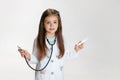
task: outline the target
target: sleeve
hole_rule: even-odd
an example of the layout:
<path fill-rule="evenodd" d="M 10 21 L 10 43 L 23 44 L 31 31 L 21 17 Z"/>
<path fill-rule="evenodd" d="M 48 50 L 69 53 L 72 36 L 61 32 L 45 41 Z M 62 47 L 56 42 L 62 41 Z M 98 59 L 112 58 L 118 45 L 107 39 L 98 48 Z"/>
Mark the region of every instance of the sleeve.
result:
<path fill-rule="evenodd" d="M 30 56 L 31 58 L 28 62 L 31 64 L 37 64 L 38 63 L 37 54 L 37 48 L 36 44 L 36 40 L 35 38 L 33 45 L 32 55 L 31 53 Z"/>
<path fill-rule="evenodd" d="M 72 60 L 78 57 L 79 55 L 80 54 L 76 52 L 74 48 L 70 49 L 70 47 L 65 41 L 65 48 L 64 61 L 65 62 Z"/>

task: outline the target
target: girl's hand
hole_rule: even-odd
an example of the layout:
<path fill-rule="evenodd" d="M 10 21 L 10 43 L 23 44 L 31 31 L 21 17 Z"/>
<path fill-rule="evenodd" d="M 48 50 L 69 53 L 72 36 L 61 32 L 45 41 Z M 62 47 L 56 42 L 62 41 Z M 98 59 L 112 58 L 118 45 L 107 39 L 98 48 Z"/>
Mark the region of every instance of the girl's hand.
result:
<path fill-rule="evenodd" d="M 30 55 L 28 51 L 23 49 L 18 49 L 18 50 L 22 57 L 26 56 L 26 57 L 29 61 L 31 59 Z"/>
<path fill-rule="evenodd" d="M 80 45 L 78 44 L 82 42 L 81 41 L 78 43 L 76 44 L 74 48 L 76 52 L 77 52 L 82 49 L 84 48 L 84 44 L 83 43 L 81 44 Z"/>

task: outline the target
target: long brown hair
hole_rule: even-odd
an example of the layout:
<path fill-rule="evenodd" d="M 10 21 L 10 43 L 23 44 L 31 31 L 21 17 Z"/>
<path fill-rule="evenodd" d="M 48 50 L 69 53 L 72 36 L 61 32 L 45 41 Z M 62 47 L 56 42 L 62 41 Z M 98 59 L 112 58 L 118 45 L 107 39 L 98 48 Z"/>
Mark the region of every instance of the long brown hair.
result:
<path fill-rule="evenodd" d="M 58 57 L 58 58 L 62 58 L 64 54 L 65 51 L 64 46 L 64 42 L 62 34 L 62 24 L 60 15 L 58 11 L 54 9 L 48 9 L 44 11 L 41 17 L 39 27 L 37 38 L 37 45 L 38 55 L 38 59 L 41 60 L 45 57 L 47 53 L 46 52 L 47 48 L 45 40 L 45 35 L 46 37 L 45 33 L 46 33 L 44 26 L 44 21 L 46 17 L 50 15 L 54 15 L 58 16 L 58 28 L 56 32 L 55 31 L 55 35 L 57 39 L 57 44 L 60 51 Z"/>

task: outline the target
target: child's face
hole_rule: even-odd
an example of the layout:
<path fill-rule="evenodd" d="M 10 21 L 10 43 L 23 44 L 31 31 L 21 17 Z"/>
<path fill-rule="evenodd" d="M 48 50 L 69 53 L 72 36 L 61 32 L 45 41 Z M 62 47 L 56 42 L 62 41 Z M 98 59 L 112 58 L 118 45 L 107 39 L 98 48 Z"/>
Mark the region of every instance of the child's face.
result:
<path fill-rule="evenodd" d="M 54 15 L 49 15 L 51 16 L 48 16 L 45 18 L 44 25 L 46 32 L 46 34 L 55 34 L 56 30 L 57 32 L 58 24 L 58 16 Z"/>

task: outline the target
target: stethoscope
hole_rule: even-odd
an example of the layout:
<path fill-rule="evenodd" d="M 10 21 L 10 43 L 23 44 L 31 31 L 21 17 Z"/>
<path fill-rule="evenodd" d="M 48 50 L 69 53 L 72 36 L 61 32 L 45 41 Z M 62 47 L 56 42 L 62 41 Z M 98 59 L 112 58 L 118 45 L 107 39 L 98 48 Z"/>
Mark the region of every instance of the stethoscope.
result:
<path fill-rule="evenodd" d="M 53 46 L 56 42 L 56 38 L 55 36 L 54 42 L 55 43 L 51 44 L 48 39 L 47 40 L 48 44 L 51 45 L 51 51 L 50 56 L 47 63 L 46 64 L 43 68 L 39 69 L 35 69 L 32 67 L 31 66 L 28 62 L 26 56 L 24 56 L 24 58 L 27 64 L 32 70 L 37 71 L 41 71 L 45 69 L 48 65 L 51 59 L 53 51 Z M 17 46 L 19 50 L 23 50 L 18 46 Z"/>

